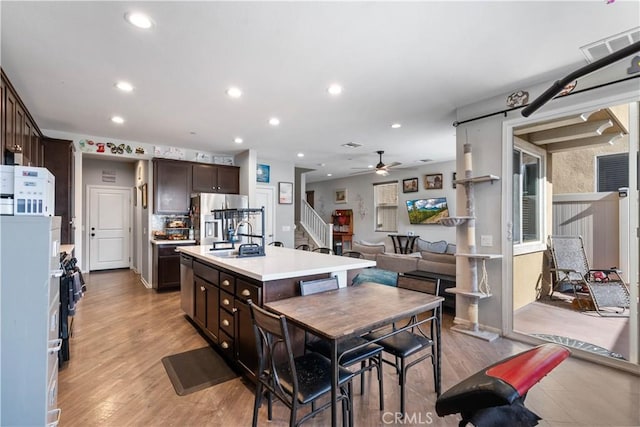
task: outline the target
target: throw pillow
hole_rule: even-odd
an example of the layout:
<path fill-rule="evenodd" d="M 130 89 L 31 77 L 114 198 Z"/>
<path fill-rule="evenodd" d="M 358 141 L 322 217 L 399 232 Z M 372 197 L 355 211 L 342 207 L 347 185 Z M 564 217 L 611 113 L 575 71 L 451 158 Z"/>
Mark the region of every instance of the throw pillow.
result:
<path fill-rule="evenodd" d="M 455 254 L 456 252 L 456 244 L 452 244 L 450 243 L 448 244 L 447 245 L 446 252 L 444 253 L 451 254 Z"/>
<path fill-rule="evenodd" d="M 446 253 L 447 247 L 447 242 L 443 240 L 434 242 L 430 242 L 419 238 L 415 240 L 419 251 L 425 251 L 437 253 Z"/>

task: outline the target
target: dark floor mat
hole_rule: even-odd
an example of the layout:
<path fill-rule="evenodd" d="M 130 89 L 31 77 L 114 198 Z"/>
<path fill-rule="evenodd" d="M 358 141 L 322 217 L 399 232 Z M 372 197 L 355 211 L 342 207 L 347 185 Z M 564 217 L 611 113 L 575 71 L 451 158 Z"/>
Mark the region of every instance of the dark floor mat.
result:
<path fill-rule="evenodd" d="M 205 348 L 196 349 L 162 358 L 162 362 L 172 383 L 177 394 L 181 396 L 189 394 L 226 381 L 236 378 L 237 374 L 231 369 L 219 354 L 214 351 L 211 347 L 203 347 Z"/>

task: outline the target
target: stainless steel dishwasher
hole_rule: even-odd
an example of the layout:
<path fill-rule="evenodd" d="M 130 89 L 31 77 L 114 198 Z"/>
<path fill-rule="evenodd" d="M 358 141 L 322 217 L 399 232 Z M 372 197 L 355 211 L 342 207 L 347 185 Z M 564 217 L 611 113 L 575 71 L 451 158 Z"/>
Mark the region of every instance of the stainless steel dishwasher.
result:
<path fill-rule="evenodd" d="M 180 281 L 181 303 L 181 308 L 190 318 L 194 318 L 194 289 L 193 258 L 181 252 L 180 257 Z"/>

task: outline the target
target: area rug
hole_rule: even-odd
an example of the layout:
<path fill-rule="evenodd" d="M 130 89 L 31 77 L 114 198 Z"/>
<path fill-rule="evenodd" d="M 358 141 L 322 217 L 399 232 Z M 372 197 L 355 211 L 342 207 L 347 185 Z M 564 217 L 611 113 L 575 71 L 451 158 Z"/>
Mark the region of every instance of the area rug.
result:
<path fill-rule="evenodd" d="M 593 344 L 571 338 L 561 336 L 545 334 L 529 334 L 542 339 L 569 347 L 582 350 L 601 355 L 619 359 L 625 359 L 622 355 Z"/>
<path fill-rule="evenodd" d="M 183 396 L 206 388 L 232 379 L 237 377 L 237 374 L 232 370 L 218 353 L 210 347 L 205 347 L 169 356 L 162 358 L 162 362 L 177 394 Z"/>

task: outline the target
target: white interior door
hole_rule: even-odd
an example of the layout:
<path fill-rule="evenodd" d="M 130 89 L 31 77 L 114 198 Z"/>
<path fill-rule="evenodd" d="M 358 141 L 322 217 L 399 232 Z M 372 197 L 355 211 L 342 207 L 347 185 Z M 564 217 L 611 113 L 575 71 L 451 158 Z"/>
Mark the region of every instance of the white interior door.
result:
<path fill-rule="evenodd" d="M 112 187 L 97 187 L 89 186 L 89 201 L 87 217 L 90 219 L 87 228 L 87 238 L 89 249 L 90 271 L 120 268 L 128 268 L 130 264 L 130 216 L 131 192 L 130 188 Z"/>
<path fill-rule="evenodd" d="M 268 186 L 256 186 L 255 199 L 255 203 L 253 203 L 251 207 L 265 207 L 265 244 L 268 244 L 273 241 L 276 240 L 274 232 L 275 228 L 275 217 L 274 213 L 275 197 L 275 188 Z M 262 224 L 257 224 L 259 230 Z"/>

